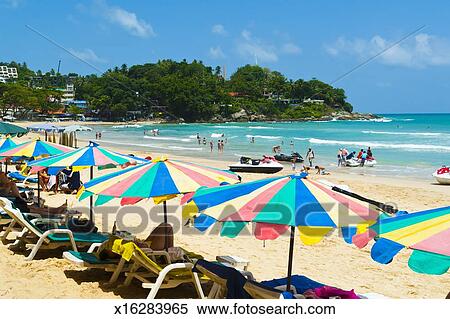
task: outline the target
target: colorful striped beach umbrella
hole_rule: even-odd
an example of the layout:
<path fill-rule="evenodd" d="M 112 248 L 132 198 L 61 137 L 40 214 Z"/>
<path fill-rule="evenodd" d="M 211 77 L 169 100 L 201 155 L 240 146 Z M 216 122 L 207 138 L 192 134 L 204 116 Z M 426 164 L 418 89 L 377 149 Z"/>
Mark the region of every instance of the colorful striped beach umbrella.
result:
<path fill-rule="evenodd" d="M 71 167 L 75 172 L 90 167 L 100 167 L 104 166 L 111 167 L 120 166 L 128 163 L 139 164 L 147 162 L 147 160 L 132 156 L 122 154 L 108 150 L 91 141 L 86 147 L 85 147 L 61 154 L 29 162 L 28 166 L 32 167 L 31 173 L 37 172 L 45 168 L 50 168 L 54 171 L 59 171 L 67 167 Z"/>
<path fill-rule="evenodd" d="M 7 137 L 2 143 L 0 147 L 0 152 L 6 151 L 7 150 L 17 145 L 10 137 Z"/>
<path fill-rule="evenodd" d="M 38 139 L 19 144 L 14 147 L 1 152 L 0 153 L 0 157 L 24 157 L 26 158 L 57 155 L 66 152 L 72 151 L 73 149 L 68 147 L 53 143 L 42 141 Z"/>
<path fill-rule="evenodd" d="M 129 164 L 141 164 L 147 162 L 147 160 L 132 156 L 122 154 L 108 150 L 91 141 L 87 146 L 82 148 L 58 155 L 29 162 L 28 166 L 32 167 L 30 174 L 38 172 L 48 167 L 50 174 L 55 175 L 60 171 L 68 167 L 71 167 L 73 171 L 79 171 L 90 167 L 90 178 L 93 179 L 93 167 L 114 167 Z M 90 218 L 92 221 L 93 214 L 92 205 L 92 201 L 91 199 L 90 212 Z"/>
<path fill-rule="evenodd" d="M 221 235 L 234 238 L 250 223 L 255 223 L 255 237 L 262 240 L 270 240 L 275 239 L 290 229 L 291 231 L 288 267 L 288 289 L 290 285 L 290 280 L 292 269 L 294 237 L 295 229 L 299 231 L 302 242 L 309 245 L 317 243 L 334 228 L 340 228 L 344 237 L 348 242 L 359 227 L 365 227 L 375 223 L 380 213 L 373 205 L 355 200 L 342 194 L 337 193 L 320 183 L 307 179 L 305 174 L 295 175 L 265 179 L 252 182 L 215 188 L 205 188 L 199 189 L 185 206 L 183 212 L 185 217 L 197 214 L 193 225 L 203 232 L 216 222 L 221 222 Z"/>
<path fill-rule="evenodd" d="M 98 195 L 95 205 L 102 205 L 114 198 L 121 198 L 121 204 L 123 205 L 136 203 L 143 199 L 153 198 L 156 203 L 163 203 L 164 209 L 164 222 L 167 223 L 167 213 L 166 200 L 173 198 L 180 194 L 192 193 L 202 186 L 214 187 L 224 184 L 233 184 L 239 182 L 239 176 L 232 172 L 213 168 L 183 161 L 171 160 L 164 158 L 158 158 L 149 163 L 143 164 L 106 175 L 95 179 L 85 184 L 78 194 L 80 200 L 94 195 Z"/>
<path fill-rule="evenodd" d="M 1 152 L 0 153 L 0 157 L 15 158 L 37 158 L 39 157 L 56 155 L 73 150 L 73 149 L 68 147 L 57 144 L 42 141 L 38 139 L 37 140 L 33 140 L 20 144 L 19 144 L 14 147 Z M 40 184 L 38 181 L 38 203 L 40 202 Z M 38 174 L 38 179 L 39 181 L 39 172 Z"/>
<path fill-rule="evenodd" d="M 364 247 L 374 237 L 376 241 L 371 250 L 371 257 L 376 261 L 383 264 L 389 263 L 393 260 L 394 256 L 404 248 L 408 248 L 413 250 L 408 262 L 409 267 L 416 272 L 422 273 L 439 275 L 447 272 L 450 267 L 450 206 L 446 207 L 413 213 L 397 217 L 381 219 L 375 224 L 371 226 L 367 232 L 354 236 L 352 241 L 360 248 Z"/>
<path fill-rule="evenodd" d="M 93 195 L 99 195 L 98 203 L 101 204 L 107 199 L 122 198 L 122 204 L 134 203 L 143 199 L 154 198 L 157 202 L 161 202 L 169 197 L 192 192 L 203 186 L 213 187 L 223 184 L 233 184 L 239 182 L 239 176 L 232 172 L 177 160 L 169 160 L 165 158 L 158 158 L 149 163 L 144 164 L 132 167 L 97 178 L 85 184 L 80 193 L 80 200 Z"/>

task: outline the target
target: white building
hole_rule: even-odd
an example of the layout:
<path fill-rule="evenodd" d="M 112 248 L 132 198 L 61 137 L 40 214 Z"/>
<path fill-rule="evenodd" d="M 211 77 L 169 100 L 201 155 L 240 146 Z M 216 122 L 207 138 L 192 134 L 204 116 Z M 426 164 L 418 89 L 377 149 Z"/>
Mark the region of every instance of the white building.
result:
<path fill-rule="evenodd" d="M 0 82 L 4 82 L 9 79 L 14 79 L 18 78 L 18 75 L 17 68 L 9 67 L 5 65 L 0 65 Z"/>
<path fill-rule="evenodd" d="M 74 100 L 75 96 L 75 89 L 73 84 L 67 84 L 65 89 L 62 89 L 62 95 L 61 102 L 63 103 L 65 102 Z"/>
<path fill-rule="evenodd" d="M 305 99 L 304 98 L 303 103 L 311 103 L 320 104 L 324 104 L 324 100 L 320 99 L 315 99 L 307 98 L 309 99 Z"/>

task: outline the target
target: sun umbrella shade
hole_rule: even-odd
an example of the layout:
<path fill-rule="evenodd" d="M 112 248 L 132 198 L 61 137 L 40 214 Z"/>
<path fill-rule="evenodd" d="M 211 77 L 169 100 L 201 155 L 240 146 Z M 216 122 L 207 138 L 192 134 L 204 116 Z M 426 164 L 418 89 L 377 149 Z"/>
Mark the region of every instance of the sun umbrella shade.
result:
<path fill-rule="evenodd" d="M 356 232 L 357 226 L 363 224 L 367 226 L 374 223 L 378 217 L 379 212 L 369 204 L 357 201 L 346 196 L 335 192 L 323 185 L 308 179 L 303 174 L 265 179 L 253 182 L 208 189 L 199 189 L 184 208 L 185 215 L 200 214 L 195 220 L 195 227 L 203 231 L 216 222 L 221 222 L 221 236 L 235 237 L 243 230 L 248 223 L 256 223 L 255 232 L 256 237 L 263 240 L 276 238 L 282 234 L 291 226 L 297 227 L 300 232 L 300 237 L 305 244 L 313 244 L 319 241 L 333 228 L 340 227 L 345 239 L 350 243 L 352 235 Z"/>
<path fill-rule="evenodd" d="M 12 139 L 8 137 L 8 138 L 3 141 L 0 147 L 0 152 L 6 151 L 7 150 L 11 148 L 16 146 L 17 145 Z"/>
<path fill-rule="evenodd" d="M 28 166 L 32 167 L 31 173 L 39 171 L 45 168 L 54 168 L 57 170 L 61 170 L 67 167 L 71 167 L 76 170 L 82 169 L 88 167 L 95 167 L 109 165 L 118 166 L 130 163 L 134 164 L 147 162 L 148 161 L 137 157 L 130 156 L 111 151 L 104 148 L 93 142 L 90 142 L 88 146 L 62 154 L 34 161 L 28 163 Z"/>
<path fill-rule="evenodd" d="M 450 269 L 450 206 L 441 208 L 419 212 L 392 218 L 381 219 L 375 224 L 371 226 L 368 232 L 358 235 L 353 238 L 353 242 L 359 247 L 363 247 L 372 239 L 376 237 L 377 241 L 373 246 L 371 252 L 371 257 L 376 261 L 385 264 L 391 262 L 395 255 L 404 248 L 409 248 L 414 250 L 409 260 L 408 264 L 411 269 L 419 273 L 436 274 L 444 274 Z"/>
<path fill-rule="evenodd" d="M 5 150 L 7 151 L 0 152 L 0 157 L 27 157 L 27 158 L 43 156 L 49 156 L 61 154 L 65 152 L 71 151 L 74 149 L 57 144 L 56 144 L 39 140 L 33 140 L 17 145 L 10 149 Z"/>
<path fill-rule="evenodd" d="M 71 125 L 69 126 L 63 127 L 61 128 L 65 131 L 63 132 L 71 132 L 88 131 L 92 131 L 92 128 L 86 126 L 76 125 Z"/>
<path fill-rule="evenodd" d="M 21 136 L 27 133 L 29 132 L 26 129 L 16 125 L 10 123 L 4 122 L 0 122 L 0 135 Z"/>
<path fill-rule="evenodd" d="M 111 198 L 134 199 L 138 200 L 148 198 L 155 198 L 192 192 L 203 186 L 211 187 L 220 185 L 225 183 L 230 184 L 239 182 L 239 177 L 234 173 L 196 164 L 173 160 L 163 159 L 157 159 L 152 162 L 140 165 L 106 175 L 92 180 L 84 185 L 84 189 L 79 193 L 81 199 L 94 195 L 101 195 L 105 198 Z M 100 201 L 103 197 L 99 197 Z"/>
<path fill-rule="evenodd" d="M 63 128 L 57 126 L 49 123 L 43 123 L 45 124 L 41 124 L 31 125 L 26 128 L 30 131 L 38 131 L 55 132 L 59 132 L 63 131 Z"/>

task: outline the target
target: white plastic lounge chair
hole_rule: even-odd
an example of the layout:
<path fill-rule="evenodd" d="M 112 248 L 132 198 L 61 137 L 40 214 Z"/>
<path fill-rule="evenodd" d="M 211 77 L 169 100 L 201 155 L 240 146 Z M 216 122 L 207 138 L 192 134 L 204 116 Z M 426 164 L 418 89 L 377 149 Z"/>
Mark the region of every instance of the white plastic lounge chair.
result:
<path fill-rule="evenodd" d="M 23 229 L 12 245 L 24 244 L 32 247 L 32 251 L 26 258 L 26 260 L 32 260 L 40 249 L 54 249 L 64 247 L 71 247 L 73 251 L 77 251 L 77 247 L 84 247 L 92 245 L 94 243 L 101 243 L 108 239 L 107 235 L 96 233 L 75 233 L 68 229 L 58 228 L 50 229 L 44 232 L 41 231 L 35 224 L 36 222 L 43 221 L 50 223 L 55 223 L 55 227 L 58 227 L 54 220 L 48 219 L 38 219 L 31 221 L 28 217 L 21 213 L 18 209 L 13 207 L 11 201 L 0 196 L 0 206 L 13 220 L 10 225 L 12 227 L 17 224 L 21 226 Z"/>

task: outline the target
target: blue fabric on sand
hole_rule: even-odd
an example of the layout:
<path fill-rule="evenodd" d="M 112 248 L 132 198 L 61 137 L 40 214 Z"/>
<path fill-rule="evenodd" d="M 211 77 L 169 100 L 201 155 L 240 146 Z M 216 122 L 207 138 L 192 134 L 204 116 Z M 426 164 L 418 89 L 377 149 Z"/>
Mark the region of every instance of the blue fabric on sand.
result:
<path fill-rule="evenodd" d="M 321 287 L 325 286 L 324 284 L 320 283 L 309 278 L 305 276 L 299 275 L 294 275 L 292 276 L 291 277 L 291 285 L 295 287 L 297 292 L 298 293 L 302 294 L 306 291 L 310 289 L 320 288 Z M 287 285 L 287 278 L 281 278 L 279 279 L 275 279 L 267 281 L 262 281 L 261 284 L 269 287 L 274 288 L 278 286 L 282 286 Z"/>

